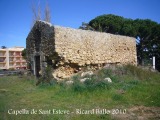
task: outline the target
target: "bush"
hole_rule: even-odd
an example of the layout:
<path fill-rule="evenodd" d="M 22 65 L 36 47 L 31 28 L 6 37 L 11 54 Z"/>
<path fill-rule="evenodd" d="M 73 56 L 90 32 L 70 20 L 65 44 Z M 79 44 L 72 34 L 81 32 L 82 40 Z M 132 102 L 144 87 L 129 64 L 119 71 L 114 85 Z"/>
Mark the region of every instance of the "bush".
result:
<path fill-rule="evenodd" d="M 111 84 L 106 81 L 98 80 L 97 81 L 96 76 L 92 76 L 91 78 L 87 80 L 83 83 L 82 84 L 79 80 L 75 81 L 74 82 L 72 86 L 73 90 L 76 92 L 93 91 L 98 89 L 102 90 L 107 89 L 108 91 L 111 87 Z M 77 79 L 76 76 L 75 78 Z"/>
<path fill-rule="evenodd" d="M 109 90 L 111 88 L 111 84 L 107 83 L 109 82 L 103 81 L 99 81 L 99 82 L 95 84 L 95 88 L 100 89 L 105 89 Z"/>
<path fill-rule="evenodd" d="M 76 92 L 84 92 L 86 90 L 86 86 L 84 84 L 77 82 L 73 84 L 73 90 Z"/>
<path fill-rule="evenodd" d="M 79 81 L 80 79 L 80 75 L 74 75 L 71 79 L 75 82 Z"/>
<path fill-rule="evenodd" d="M 98 73 L 98 78 L 101 79 L 105 79 L 103 78 L 108 77 L 112 76 L 112 70 L 110 69 L 104 69 L 106 68 L 99 70 Z"/>
<path fill-rule="evenodd" d="M 14 71 L 16 69 L 13 68 L 9 68 L 10 71 Z"/>
<path fill-rule="evenodd" d="M 131 65 L 128 65 L 124 66 L 117 66 L 113 68 L 105 68 L 98 71 L 97 72 L 96 74 L 89 76 L 85 76 L 85 78 L 90 78 L 83 82 L 79 82 L 81 81 L 79 80 L 83 78 L 78 74 L 67 80 L 71 80 L 74 83 L 68 86 L 65 81 L 60 83 L 60 86 L 67 90 L 68 88 L 71 89 L 76 92 L 92 91 L 99 90 L 110 90 L 111 88 L 116 89 L 120 89 L 126 91 L 133 88 L 139 84 L 140 82 L 140 80 L 147 80 L 154 76 L 157 80 L 158 78 L 156 74 L 155 76 L 155 73 L 148 71 L 142 69 Z M 45 77 L 43 78 L 41 78 L 43 82 L 44 78 L 46 82 L 51 84 L 51 83 L 55 84 L 54 79 L 52 83 L 52 79 L 51 70 L 50 68 L 46 68 Z M 103 80 L 107 77 L 109 77 L 112 79 L 112 83 L 107 83 L 109 82 Z M 150 75 L 151 75 L 152 73 L 152 76 L 147 76 Z M 148 75 L 146 75 L 147 73 Z"/>
<path fill-rule="evenodd" d="M 125 67 L 124 65 L 124 70 L 125 68 L 128 74 L 133 76 L 140 80 L 151 80 L 152 78 L 156 79 L 160 79 L 158 78 L 159 74 L 158 72 L 153 72 L 148 70 L 142 69 L 142 68 L 131 65 L 126 65 Z"/>
<path fill-rule="evenodd" d="M 47 66 L 44 71 L 42 75 L 42 77 L 41 75 L 38 79 L 38 82 L 35 84 L 38 85 L 41 83 L 44 84 L 48 83 L 47 84 L 49 83 L 51 85 L 56 83 L 56 80 L 53 78 L 52 73 L 52 67 L 51 66 Z"/>

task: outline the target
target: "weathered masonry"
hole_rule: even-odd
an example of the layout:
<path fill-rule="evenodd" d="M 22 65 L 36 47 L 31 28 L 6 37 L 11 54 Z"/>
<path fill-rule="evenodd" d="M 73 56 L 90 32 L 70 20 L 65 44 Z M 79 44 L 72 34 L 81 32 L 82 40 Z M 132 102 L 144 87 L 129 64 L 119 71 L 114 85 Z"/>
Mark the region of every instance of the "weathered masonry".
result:
<path fill-rule="evenodd" d="M 74 73 L 80 70 L 85 66 L 89 66 L 93 69 L 97 69 L 101 66 L 103 66 L 106 64 L 130 64 L 137 65 L 136 47 L 136 43 L 135 38 L 124 36 L 110 34 L 92 31 L 76 29 L 69 28 L 57 26 L 54 26 L 49 23 L 42 21 L 37 21 L 30 32 L 26 40 L 26 43 L 28 60 L 35 75 L 38 76 L 40 71 L 42 71 L 42 75 L 46 66 L 51 65 L 53 68 L 53 76 L 56 78 L 66 78 L 70 76 Z"/>

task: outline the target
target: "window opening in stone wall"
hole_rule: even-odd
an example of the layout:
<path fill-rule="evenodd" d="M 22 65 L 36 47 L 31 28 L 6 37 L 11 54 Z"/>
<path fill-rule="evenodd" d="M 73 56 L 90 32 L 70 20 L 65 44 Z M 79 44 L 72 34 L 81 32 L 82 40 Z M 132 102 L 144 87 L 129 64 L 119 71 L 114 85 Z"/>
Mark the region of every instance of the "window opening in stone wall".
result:
<path fill-rule="evenodd" d="M 36 77 L 40 77 L 41 66 L 40 65 L 40 56 L 35 56 L 35 71 Z"/>

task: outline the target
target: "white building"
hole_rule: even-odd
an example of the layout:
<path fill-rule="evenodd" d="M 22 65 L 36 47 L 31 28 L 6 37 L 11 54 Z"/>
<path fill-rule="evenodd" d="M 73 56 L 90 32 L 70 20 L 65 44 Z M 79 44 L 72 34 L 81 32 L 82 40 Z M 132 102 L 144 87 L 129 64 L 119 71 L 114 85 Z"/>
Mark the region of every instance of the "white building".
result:
<path fill-rule="evenodd" d="M 24 50 L 24 48 L 22 47 L 14 47 L 12 48 L 0 49 L 0 69 L 26 69 L 27 65 L 26 62 L 27 61 L 23 59 L 22 54 L 22 50 Z"/>

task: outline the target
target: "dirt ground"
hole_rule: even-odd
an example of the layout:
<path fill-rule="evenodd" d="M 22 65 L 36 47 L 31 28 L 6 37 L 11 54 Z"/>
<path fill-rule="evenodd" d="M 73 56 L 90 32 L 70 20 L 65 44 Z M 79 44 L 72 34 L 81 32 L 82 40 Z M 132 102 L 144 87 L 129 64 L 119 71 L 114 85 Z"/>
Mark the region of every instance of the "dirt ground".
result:
<path fill-rule="evenodd" d="M 112 118 L 116 120 L 160 120 L 160 107 L 148 107 L 140 106 L 137 106 L 133 107 L 129 109 L 128 108 L 126 114 L 122 114 L 112 115 Z"/>

